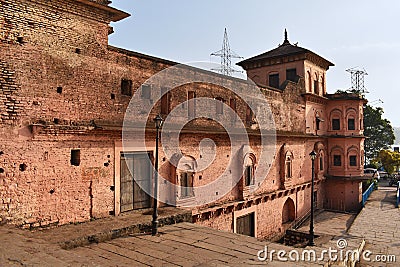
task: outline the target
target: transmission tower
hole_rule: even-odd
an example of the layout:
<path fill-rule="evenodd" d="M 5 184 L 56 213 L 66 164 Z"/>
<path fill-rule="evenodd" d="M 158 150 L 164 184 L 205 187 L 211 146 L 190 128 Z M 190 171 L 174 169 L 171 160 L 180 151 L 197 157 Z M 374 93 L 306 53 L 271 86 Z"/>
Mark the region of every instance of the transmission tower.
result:
<path fill-rule="evenodd" d="M 227 29 L 225 28 L 223 43 L 222 49 L 216 52 L 212 53 L 211 52 L 211 56 L 217 56 L 221 58 L 221 67 L 217 69 L 212 69 L 224 75 L 231 76 L 235 72 L 241 72 L 232 68 L 232 61 L 231 63 L 232 58 L 243 58 L 230 49 L 229 41 L 228 38 Z"/>
<path fill-rule="evenodd" d="M 351 74 L 351 86 L 350 90 L 353 91 L 361 93 L 359 94 L 364 94 L 368 93 L 364 85 L 364 76 L 369 74 L 364 70 L 360 70 L 355 67 L 355 68 L 345 70 Z"/>

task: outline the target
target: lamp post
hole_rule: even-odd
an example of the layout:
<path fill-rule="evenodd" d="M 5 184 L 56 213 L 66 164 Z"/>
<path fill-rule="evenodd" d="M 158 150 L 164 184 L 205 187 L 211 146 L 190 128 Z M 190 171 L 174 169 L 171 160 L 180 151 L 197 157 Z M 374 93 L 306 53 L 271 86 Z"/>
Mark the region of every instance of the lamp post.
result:
<path fill-rule="evenodd" d="M 314 240 L 314 180 L 315 172 L 314 168 L 315 160 L 317 155 L 315 151 L 313 150 L 309 155 L 312 161 L 312 170 L 311 189 L 311 208 L 310 221 L 309 240 L 309 244 L 310 246 L 314 246 L 315 245 Z"/>
<path fill-rule="evenodd" d="M 155 161 L 155 165 L 154 184 L 153 207 L 152 228 L 152 234 L 153 236 L 157 234 L 158 220 L 158 212 L 157 208 L 158 204 L 158 156 L 159 136 L 159 131 L 162 125 L 163 121 L 162 117 L 158 114 L 153 120 L 155 124 L 156 130 L 156 144 Z"/>

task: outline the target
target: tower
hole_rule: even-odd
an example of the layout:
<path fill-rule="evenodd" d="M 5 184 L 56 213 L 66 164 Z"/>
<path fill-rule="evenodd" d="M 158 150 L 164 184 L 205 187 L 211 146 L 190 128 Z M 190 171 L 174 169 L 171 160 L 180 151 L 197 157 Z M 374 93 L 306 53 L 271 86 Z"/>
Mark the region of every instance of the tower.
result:
<path fill-rule="evenodd" d="M 345 70 L 351 74 L 351 86 L 350 90 L 354 92 L 356 92 L 362 95 L 368 93 L 364 85 L 364 76 L 369 74 L 364 70 L 366 69 L 362 70 L 356 69 L 356 68 L 357 67 Z"/>
<path fill-rule="evenodd" d="M 230 47 L 228 37 L 227 30 L 225 27 L 223 43 L 222 49 L 218 51 L 211 54 L 211 56 L 217 56 L 221 58 L 221 67 L 217 69 L 213 69 L 224 75 L 231 76 L 235 72 L 241 72 L 232 68 L 231 63 L 232 58 L 243 58 L 230 49 Z"/>

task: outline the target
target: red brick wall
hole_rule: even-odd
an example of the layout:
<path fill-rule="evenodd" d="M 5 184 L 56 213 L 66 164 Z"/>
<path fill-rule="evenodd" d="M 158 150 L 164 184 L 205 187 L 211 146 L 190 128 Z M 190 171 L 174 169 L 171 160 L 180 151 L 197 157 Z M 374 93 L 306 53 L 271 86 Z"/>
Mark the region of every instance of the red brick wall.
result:
<path fill-rule="evenodd" d="M 115 143 L 121 140 L 120 126 L 131 97 L 121 95 L 121 79 L 132 80 L 134 93 L 150 76 L 176 63 L 107 46 L 110 17 L 105 12 L 93 9 L 76 1 L 24 1 L 1 0 L 0 20 L 0 147 L 0 197 L 0 215 L 15 223 L 35 226 L 85 221 L 91 218 L 103 217 L 114 211 L 114 193 L 110 187 L 115 185 L 116 167 L 120 155 L 115 155 Z M 275 157 L 268 175 L 254 195 L 246 195 L 240 192 L 240 185 L 221 198 L 219 205 L 243 199 L 247 200 L 282 189 L 287 190 L 310 182 L 311 176 L 311 161 L 308 155 L 318 142 L 327 143 L 325 138 L 314 136 L 306 130 L 308 116 L 304 96 L 304 80 L 300 79 L 298 84 L 291 83 L 281 92 L 263 88 L 262 91 L 271 107 L 278 133 Z M 187 125 L 188 134 L 181 134 L 181 149 L 183 154 L 199 159 L 201 153 L 197 148 L 202 138 L 211 138 L 215 141 L 217 157 L 211 166 L 200 173 L 195 174 L 195 185 L 207 184 L 223 172 L 231 158 L 228 138 L 219 124 L 206 119 L 197 119 Z M 273 200 L 266 200 L 258 204 L 258 235 L 265 238 L 273 234 L 281 227 L 281 213 L 285 198 L 281 195 Z M 219 86 L 198 83 L 179 87 L 171 92 L 171 109 L 186 100 L 188 90 L 195 90 L 197 97 L 224 98 L 225 103 L 237 95 Z M 282 179 L 282 167 L 280 149 L 284 146 L 293 153 L 293 177 L 289 180 Z M 232 229 L 232 212 L 227 212 L 199 222 L 224 230 Z M 250 147 L 255 155 L 258 166 L 269 163 L 259 161 L 261 147 L 257 127 L 250 132 Z M 296 207 L 299 215 L 309 209 L 307 187 L 297 192 Z M 173 180 L 165 155 L 161 151 L 160 156 L 161 168 L 160 172 Z M 81 166 L 70 166 L 71 149 L 80 149 Z M 238 115 L 245 121 L 247 104 L 238 99 L 237 105 Z M 117 126 L 112 132 L 96 128 L 96 124 Z M 225 84 L 228 89 L 234 84 L 245 85 L 243 81 L 232 79 Z M 192 69 L 190 74 L 196 77 L 204 77 L 206 72 Z M 154 107 L 150 116 L 155 116 L 160 109 L 160 103 L 151 103 Z M 154 143 L 154 134 L 148 134 L 148 143 Z M 200 129 L 214 133 L 199 134 Z M 20 164 L 26 164 L 26 170 L 20 170 Z M 152 92 L 160 89 L 160 85 L 155 85 Z M 294 193 L 289 191 L 289 196 L 294 197 Z"/>

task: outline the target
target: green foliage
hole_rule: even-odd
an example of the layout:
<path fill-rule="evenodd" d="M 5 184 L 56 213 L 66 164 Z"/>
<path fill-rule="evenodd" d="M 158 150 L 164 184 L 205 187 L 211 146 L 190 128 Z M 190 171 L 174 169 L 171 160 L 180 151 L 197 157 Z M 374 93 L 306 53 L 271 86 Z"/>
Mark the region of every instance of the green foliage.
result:
<path fill-rule="evenodd" d="M 376 159 L 376 161 L 380 162 L 381 164 L 389 175 L 393 174 L 396 171 L 400 165 L 400 153 L 388 150 L 381 150 L 378 155 Z"/>
<path fill-rule="evenodd" d="M 379 162 L 377 162 L 373 160 L 372 159 L 369 164 L 365 165 L 365 168 L 371 168 L 378 169 L 379 167 Z"/>
<path fill-rule="evenodd" d="M 364 105 L 364 134 L 366 137 L 364 146 L 365 148 L 365 152 L 366 162 L 369 162 L 378 156 L 378 152 L 384 149 L 388 149 L 394 142 L 395 138 L 393 128 L 389 120 L 381 118 L 383 114 L 383 110 L 380 106 L 375 108 L 369 105 Z"/>
<path fill-rule="evenodd" d="M 362 192 L 365 192 L 373 182 L 374 186 L 374 190 L 378 189 L 378 180 L 376 179 L 369 179 L 371 180 L 363 181 L 362 186 Z"/>

